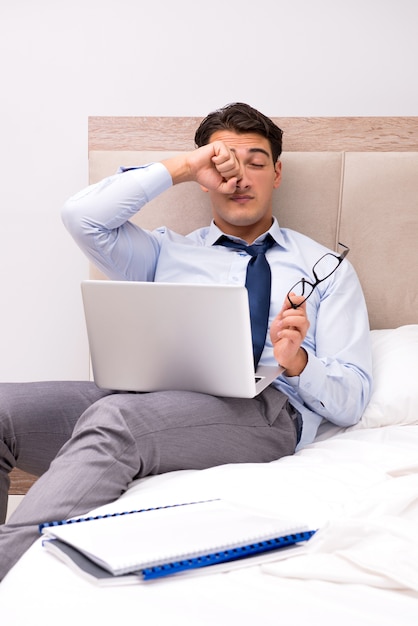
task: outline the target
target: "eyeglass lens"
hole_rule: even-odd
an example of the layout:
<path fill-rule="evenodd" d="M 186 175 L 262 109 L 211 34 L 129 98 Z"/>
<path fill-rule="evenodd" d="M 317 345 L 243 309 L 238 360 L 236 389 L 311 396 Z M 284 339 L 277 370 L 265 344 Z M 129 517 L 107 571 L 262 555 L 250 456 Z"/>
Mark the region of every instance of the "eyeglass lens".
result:
<path fill-rule="evenodd" d="M 336 270 L 338 266 L 340 261 L 338 257 L 333 254 L 328 253 L 318 260 L 314 266 L 313 271 L 315 278 L 319 281 L 323 280 L 327 278 Z"/>
<path fill-rule="evenodd" d="M 313 267 L 313 273 L 315 280 L 314 284 L 304 279 L 303 279 L 297 283 L 292 287 L 291 292 L 296 296 L 304 297 L 305 300 L 309 298 L 318 283 L 326 279 L 334 273 L 343 257 L 338 257 L 331 253 L 327 253 L 317 261 Z M 294 308 L 298 308 L 299 304 L 293 303 L 289 293 L 287 297 Z"/>

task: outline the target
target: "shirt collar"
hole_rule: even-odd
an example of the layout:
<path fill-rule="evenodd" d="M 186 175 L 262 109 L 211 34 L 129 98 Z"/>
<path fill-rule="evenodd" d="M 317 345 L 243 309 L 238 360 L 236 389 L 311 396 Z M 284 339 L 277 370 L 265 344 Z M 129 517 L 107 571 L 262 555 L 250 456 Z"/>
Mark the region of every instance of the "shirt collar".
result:
<path fill-rule="evenodd" d="M 276 243 L 282 247 L 285 247 L 285 241 L 277 220 L 274 216 L 272 225 L 269 230 L 264 233 L 257 238 L 254 243 L 258 243 L 264 240 L 268 233 L 269 233 Z M 225 234 L 216 225 L 212 219 L 207 235 L 206 240 L 206 246 L 211 246 L 215 244 L 219 237 Z M 237 237 L 232 236 L 228 235 L 231 239 L 242 242 L 243 240 Z"/>

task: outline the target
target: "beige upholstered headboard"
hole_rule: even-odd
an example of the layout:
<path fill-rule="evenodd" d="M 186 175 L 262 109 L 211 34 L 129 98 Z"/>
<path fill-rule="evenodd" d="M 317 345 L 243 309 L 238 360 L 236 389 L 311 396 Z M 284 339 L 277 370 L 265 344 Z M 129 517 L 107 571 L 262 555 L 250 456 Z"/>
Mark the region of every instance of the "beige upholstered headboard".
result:
<path fill-rule="evenodd" d="M 274 118 L 284 131 L 283 182 L 275 197 L 275 212 L 281 225 L 297 229 L 333 248 L 339 239 L 351 248 L 349 258 L 358 271 L 366 296 L 372 328 L 390 328 L 418 322 L 418 117 L 342 118 Z M 91 182 L 113 173 L 119 165 L 139 164 L 167 156 L 167 152 L 194 149 L 193 137 L 200 118 L 183 117 L 91 117 L 89 121 L 89 169 Z M 164 224 L 184 233 L 208 222 L 211 216 L 206 197 L 195 184 L 185 184 L 169 190 L 144 209 L 137 221 L 151 228 Z M 34 479 L 16 470 L 12 472 L 11 494 L 24 493 Z"/>
<path fill-rule="evenodd" d="M 284 131 L 283 181 L 274 198 L 274 212 L 281 226 L 294 228 L 335 249 L 338 240 L 352 248 L 349 257 L 358 272 L 365 293 L 372 328 L 390 328 L 409 323 L 418 323 L 418 183 L 418 117 L 406 118 L 274 118 Z M 196 118 L 92 117 L 89 121 L 89 161 L 90 181 L 94 182 L 115 172 L 119 165 L 129 166 L 162 159 L 171 152 L 192 149 L 194 132 L 200 120 Z M 192 182 L 171 189 L 148 205 L 134 220 L 148 229 L 163 225 L 184 233 L 209 223 L 210 209 L 207 196 Z"/>

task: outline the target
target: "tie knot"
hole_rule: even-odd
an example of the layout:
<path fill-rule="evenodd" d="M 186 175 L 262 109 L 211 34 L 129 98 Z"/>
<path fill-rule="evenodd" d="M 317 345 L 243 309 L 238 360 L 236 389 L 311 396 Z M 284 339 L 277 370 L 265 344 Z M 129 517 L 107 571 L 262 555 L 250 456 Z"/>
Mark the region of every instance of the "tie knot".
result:
<path fill-rule="evenodd" d="M 222 246 L 231 248 L 233 249 L 246 251 L 248 254 L 254 257 L 265 253 L 268 249 L 274 245 L 274 240 L 269 233 L 266 237 L 262 242 L 255 244 L 250 245 L 240 242 L 235 241 L 230 239 L 223 234 L 215 243 Z"/>

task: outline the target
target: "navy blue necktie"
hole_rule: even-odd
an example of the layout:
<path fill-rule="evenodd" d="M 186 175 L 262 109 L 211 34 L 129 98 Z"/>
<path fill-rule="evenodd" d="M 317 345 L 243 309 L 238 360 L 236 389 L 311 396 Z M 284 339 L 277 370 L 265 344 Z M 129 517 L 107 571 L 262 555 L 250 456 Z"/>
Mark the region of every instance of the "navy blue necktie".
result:
<path fill-rule="evenodd" d="M 244 250 L 252 257 L 249 262 L 247 268 L 246 281 L 245 285 L 248 291 L 249 305 L 252 335 L 254 359 L 254 364 L 256 368 L 264 348 L 268 325 L 271 290 L 271 272 L 269 264 L 265 256 L 265 252 L 274 245 L 274 239 L 268 234 L 263 242 L 259 244 L 247 245 L 243 243 L 234 241 L 223 235 L 214 243 L 224 246 L 232 248 L 236 250 Z"/>

